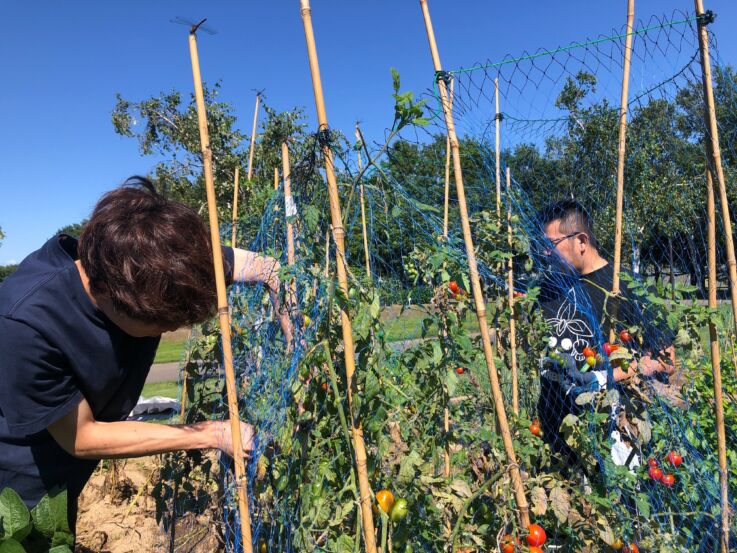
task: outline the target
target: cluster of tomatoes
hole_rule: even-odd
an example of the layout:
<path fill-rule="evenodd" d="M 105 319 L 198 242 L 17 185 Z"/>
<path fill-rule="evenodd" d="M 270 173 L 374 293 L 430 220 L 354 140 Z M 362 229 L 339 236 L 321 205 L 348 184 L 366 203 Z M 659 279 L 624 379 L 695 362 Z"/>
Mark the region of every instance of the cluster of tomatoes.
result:
<path fill-rule="evenodd" d="M 383 512 L 388 515 L 392 522 L 398 522 L 404 519 L 408 515 L 409 507 L 407 500 L 403 498 L 399 498 L 395 500 L 393 493 L 389 490 L 384 489 L 376 493 L 376 500 L 379 508 Z"/>
<path fill-rule="evenodd" d="M 467 295 L 467 292 L 458 285 L 456 281 L 450 281 L 448 285 L 451 294 L 455 300 L 460 301 L 464 299 Z"/>
<path fill-rule="evenodd" d="M 529 549 L 526 550 L 530 553 L 542 553 L 542 547 L 548 537 L 543 527 L 537 524 L 531 524 L 528 528 L 528 532 L 526 539 Z M 502 553 L 514 553 L 522 550 L 520 546 L 520 540 L 507 533 L 501 540 L 501 549 Z"/>
<path fill-rule="evenodd" d="M 621 550 L 622 553 L 639 553 L 639 548 L 636 543 L 632 542 L 628 544 L 624 544 L 620 538 L 617 538 L 612 545 L 612 548 L 617 551 Z"/>
<path fill-rule="evenodd" d="M 665 486 L 669 488 L 675 484 L 676 478 L 674 474 L 670 473 L 664 473 L 660 467 L 658 461 L 654 458 L 650 458 L 648 461 L 648 475 L 652 480 L 661 482 Z M 679 467 L 683 460 L 682 455 L 676 451 L 672 450 L 667 455 L 667 461 L 675 468 Z"/>

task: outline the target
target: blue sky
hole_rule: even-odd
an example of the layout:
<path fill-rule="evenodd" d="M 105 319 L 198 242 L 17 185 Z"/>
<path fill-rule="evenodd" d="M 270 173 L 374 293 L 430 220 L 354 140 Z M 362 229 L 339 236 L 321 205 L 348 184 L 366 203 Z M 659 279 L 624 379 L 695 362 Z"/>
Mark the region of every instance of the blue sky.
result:
<path fill-rule="evenodd" d="M 9 2 L 4 5 L 4 28 L 0 38 L 0 52 L 5 66 L 0 101 L 3 130 L 0 140 L 0 182 L 4 201 L 0 203 L 0 225 L 7 236 L 0 248 L 0 264 L 16 262 L 41 245 L 58 228 L 85 218 L 100 195 L 133 174 L 146 174 L 157 160 L 140 156 L 135 140 L 115 135 L 109 118 L 117 92 L 133 101 L 173 89 L 192 92 L 186 28 L 169 22 L 175 15 L 195 19 L 206 17 L 218 35 L 200 37 L 201 68 L 206 81 L 222 80 L 222 98 L 234 104 L 242 130 L 249 133 L 255 89 L 266 89 L 267 103 L 281 110 L 303 105 L 312 122 L 315 112 L 298 0 L 196 2 L 185 0 L 107 2 L 46 0 L 34 2 Z M 389 69 L 396 66 L 402 77 L 402 89 L 422 92 L 431 83 L 433 72 L 418 1 L 414 0 L 312 0 L 312 11 L 330 124 L 351 135 L 354 121 L 361 120 L 366 137 L 379 139 L 393 115 Z M 491 1 L 471 0 L 429 0 L 443 65 L 450 68 L 542 47 L 552 47 L 608 33 L 625 22 L 626 0 Z M 712 28 L 718 38 L 722 59 L 737 64 L 737 4 L 732 0 L 705 0 L 706 7 L 719 15 Z M 690 1 L 637 0 L 636 17 L 667 14 L 676 8 L 692 11 Z"/>

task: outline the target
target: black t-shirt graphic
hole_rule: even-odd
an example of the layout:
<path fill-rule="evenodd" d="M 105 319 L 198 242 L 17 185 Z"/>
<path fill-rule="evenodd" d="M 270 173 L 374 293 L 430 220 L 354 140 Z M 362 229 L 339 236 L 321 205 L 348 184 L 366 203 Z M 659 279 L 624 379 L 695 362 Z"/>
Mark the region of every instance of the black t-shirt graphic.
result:
<path fill-rule="evenodd" d="M 11 486 L 31 508 L 53 487 L 66 485 L 69 494 L 70 522 L 74 523 L 77 497 L 99 462 L 78 459 L 66 453 L 45 429 L 58 420 L 86 398 L 97 421 L 113 422 L 125 419 L 137 401 L 154 358 L 159 341 L 158 337 L 134 338 L 124 333 L 93 305 L 86 293 L 74 262 L 77 257 L 75 239 L 61 234 L 51 239 L 41 248 L 27 257 L 15 272 L 0 285 L 0 471 L 0 489 Z"/>
<path fill-rule="evenodd" d="M 608 340 L 609 329 L 608 322 L 603 316 L 605 307 L 608 314 L 614 314 L 613 298 L 607 299 L 607 293 L 611 292 L 613 281 L 613 267 L 608 264 L 601 268 L 582 276 L 556 275 L 556 282 L 546 282 L 542 287 L 541 308 L 550 328 L 548 347 L 573 356 L 579 369 L 584 363 L 583 349 L 588 347 L 601 352 L 601 345 Z M 559 432 L 560 424 L 568 414 L 579 414 L 582 410 L 575 402 L 575 396 L 568 393 L 557 380 L 543 375 L 541 379 L 541 391 L 538 403 L 538 413 L 546 441 L 557 451 L 574 458 L 573 453 L 564 442 Z M 621 283 L 621 294 L 616 307 L 617 330 L 636 325 L 643 331 L 644 348 L 653 352 L 659 351 L 671 344 L 668 330 L 648 324 L 644 305 L 626 284 Z M 597 371 L 600 383 L 606 383 L 606 371 Z"/>

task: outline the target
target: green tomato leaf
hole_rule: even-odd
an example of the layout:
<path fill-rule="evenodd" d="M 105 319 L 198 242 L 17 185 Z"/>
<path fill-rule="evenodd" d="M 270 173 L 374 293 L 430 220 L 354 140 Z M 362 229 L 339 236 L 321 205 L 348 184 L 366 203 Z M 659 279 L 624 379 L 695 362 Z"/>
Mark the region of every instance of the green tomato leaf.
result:
<path fill-rule="evenodd" d="M 30 532 L 32 527 L 30 514 L 25 504 L 18 494 L 10 488 L 4 488 L 0 494 L 0 520 L 2 524 L 3 539 L 11 538 L 21 542 Z"/>

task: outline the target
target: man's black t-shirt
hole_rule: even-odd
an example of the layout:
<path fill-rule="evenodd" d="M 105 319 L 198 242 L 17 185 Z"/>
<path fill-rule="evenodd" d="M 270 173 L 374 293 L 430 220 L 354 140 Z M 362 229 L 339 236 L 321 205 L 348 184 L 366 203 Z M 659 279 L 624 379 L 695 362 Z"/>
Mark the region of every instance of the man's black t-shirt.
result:
<path fill-rule="evenodd" d="M 0 424 L 0 488 L 13 487 L 31 508 L 53 487 L 67 487 L 72 523 L 75 517 L 77 497 L 97 465 L 97 461 L 81 460 L 66 453 L 45 429 L 63 417 L 84 398 L 88 401 L 96 420 L 110 422 L 125 419 L 137 402 L 159 343 L 159 337 L 134 338 L 124 333 L 93 305 L 86 292 L 75 264 L 77 241 L 65 234 L 51 239 L 40 249 L 28 256 L 14 273 L 0 285 Z"/>
<path fill-rule="evenodd" d="M 613 267 L 609 264 L 583 276 L 556 275 L 555 282 L 549 281 L 542 285 L 541 308 L 550 327 L 549 348 L 572 355 L 579 368 L 584 364 L 583 350 L 586 346 L 601 352 L 601 343 L 608 341 L 609 325 L 604 316 L 604 307 L 610 316 L 614 314 L 613 299 L 607 300 L 607 293 L 611 292 L 613 281 Z M 575 404 L 575 397 L 569 394 L 558 381 L 542 376 L 541 381 L 541 391 L 538 403 L 538 412 L 545 437 L 555 450 L 572 454 L 563 442 L 558 430 L 563 418 L 570 413 L 578 414 L 581 408 Z M 644 348 L 652 352 L 658 352 L 672 343 L 669 331 L 649 323 L 644 303 L 637 297 L 626 283 L 622 283 L 616 311 L 617 330 L 637 325 L 643 332 Z M 606 374 L 600 373 L 600 380 L 606 381 Z"/>

